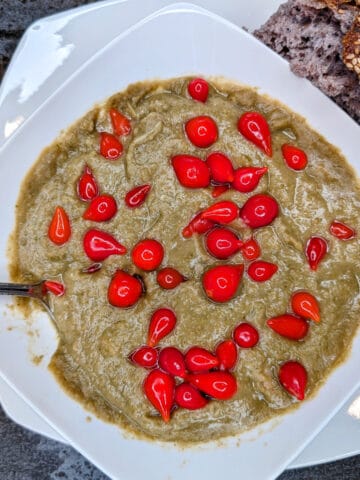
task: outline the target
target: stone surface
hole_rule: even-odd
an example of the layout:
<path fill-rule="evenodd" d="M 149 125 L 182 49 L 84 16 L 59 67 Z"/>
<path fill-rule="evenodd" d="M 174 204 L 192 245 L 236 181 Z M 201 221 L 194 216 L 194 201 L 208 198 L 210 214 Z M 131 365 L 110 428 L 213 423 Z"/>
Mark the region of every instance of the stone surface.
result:
<path fill-rule="evenodd" d="M 0 407 L 0 480 L 107 480 L 106 476 L 100 472 L 72 448 L 45 438 L 39 435 L 28 431 L 9 420 Z M 91 0 L 0 0 L 0 79 L 22 33 L 29 24 L 40 17 L 76 6 L 91 3 Z M 360 456 L 315 467 L 284 472 L 277 480 L 360 480 Z"/>

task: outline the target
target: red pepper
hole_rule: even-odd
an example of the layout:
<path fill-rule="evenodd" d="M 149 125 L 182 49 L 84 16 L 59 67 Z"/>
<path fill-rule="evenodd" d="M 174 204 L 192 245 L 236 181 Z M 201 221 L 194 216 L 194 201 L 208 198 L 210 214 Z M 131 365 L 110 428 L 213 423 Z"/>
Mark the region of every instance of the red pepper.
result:
<path fill-rule="evenodd" d="M 176 288 L 180 283 L 187 281 L 186 277 L 185 277 L 175 269 L 170 267 L 165 267 L 158 272 L 157 277 L 157 281 L 160 286 L 164 289 L 168 290 Z"/>
<path fill-rule="evenodd" d="M 125 136 L 130 134 L 131 132 L 131 124 L 129 119 L 117 110 L 113 108 L 111 108 L 109 112 L 113 128 L 115 134 L 119 136 Z"/>
<path fill-rule="evenodd" d="M 123 151 L 123 146 L 119 140 L 113 135 L 105 132 L 100 132 L 100 154 L 105 158 L 111 160 L 116 160 L 122 155 Z"/>
<path fill-rule="evenodd" d="M 71 228 L 69 218 L 67 214 L 63 208 L 57 205 L 48 230 L 48 236 L 51 241 L 57 245 L 62 245 L 66 243 L 69 239 L 71 235 Z"/>
<path fill-rule="evenodd" d="M 209 169 L 207 165 L 204 161 L 197 157 L 189 155 L 177 155 L 171 158 L 171 162 L 174 169 L 176 175 L 181 185 L 188 188 L 200 188 L 207 187 L 210 183 L 210 173 Z"/>
<path fill-rule="evenodd" d="M 295 292 L 292 296 L 291 304 L 293 309 L 294 313 L 304 318 L 310 319 L 317 323 L 321 322 L 320 321 L 320 312 L 318 303 L 315 297 L 309 293 L 304 291 L 298 291 L 300 292 Z"/>
<path fill-rule="evenodd" d="M 160 351 L 158 363 L 160 368 L 164 371 L 175 377 L 176 376 L 182 378 L 184 378 L 186 374 L 186 367 L 184 357 L 181 351 L 174 347 L 165 347 Z"/>
<path fill-rule="evenodd" d="M 221 201 L 212 205 L 206 209 L 201 213 L 201 218 L 205 219 L 221 224 L 227 224 L 233 221 L 238 217 L 239 213 L 239 209 L 237 205 L 233 202 L 229 201 Z"/>
<path fill-rule="evenodd" d="M 258 344 L 259 338 L 259 334 L 256 328 L 252 325 L 246 322 L 242 322 L 234 329 L 233 336 L 235 342 L 239 347 L 244 348 L 252 348 Z"/>
<path fill-rule="evenodd" d="M 243 245 L 242 239 L 241 241 L 234 232 L 225 228 L 215 228 L 208 233 L 206 237 L 205 242 L 206 248 L 209 254 L 219 259 L 226 259 L 237 253 Z"/>
<path fill-rule="evenodd" d="M 84 201 L 90 201 L 94 199 L 99 193 L 99 189 L 95 179 L 90 168 L 86 165 L 82 174 L 78 181 L 77 186 L 77 192 L 80 199 Z"/>
<path fill-rule="evenodd" d="M 302 150 L 294 146 L 288 144 L 284 144 L 281 148 L 284 159 L 289 168 L 297 171 L 302 170 L 307 166 L 308 161 L 306 153 Z"/>
<path fill-rule="evenodd" d="M 219 359 L 209 351 L 201 347 L 194 346 L 189 349 L 185 354 L 185 362 L 186 366 L 190 372 L 199 372 L 206 371 L 210 370 L 219 366 Z"/>
<path fill-rule="evenodd" d="M 237 383 L 235 378 L 230 372 L 213 371 L 215 372 L 197 373 L 187 375 L 187 381 L 201 391 L 217 400 L 228 400 L 236 394 L 237 390 Z"/>
<path fill-rule="evenodd" d="M 213 198 L 216 198 L 220 196 L 224 193 L 228 191 L 230 188 L 230 186 L 228 185 L 215 185 L 212 190 L 212 192 L 211 194 Z"/>
<path fill-rule="evenodd" d="M 116 215 L 117 211 L 117 205 L 115 200 L 113 196 L 109 195 L 100 195 L 92 200 L 86 211 L 84 212 L 83 217 L 84 219 L 93 221 L 100 222 L 108 221 Z"/>
<path fill-rule="evenodd" d="M 189 120 L 185 125 L 185 131 L 190 142 L 197 147 L 202 148 L 206 148 L 211 146 L 218 138 L 218 131 L 217 126 L 215 122 L 211 117 L 207 116 L 199 116 Z"/>
<path fill-rule="evenodd" d="M 307 373 L 305 368 L 299 362 L 293 361 L 288 361 L 281 366 L 279 370 L 279 380 L 282 386 L 292 395 L 301 401 L 305 398 L 305 393 L 307 382 Z"/>
<path fill-rule="evenodd" d="M 219 360 L 219 370 L 231 370 L 235 367 L 237 359 L 237 350 L 236 345 L 233 340 L 226 340 L 217 345 L 216 351 L 216 355 Z"/>
<path fill-rule="evenodd" d="M 139 268 L 146 271 L 152 271 L 158 268 L 163 260 L 164 254 L 164 249 L 160 242 L 156 240 L 152 239 L 144 239 L 136 244 L 131 253 L 132 260 L 135 265 Z"/>
<path fill-rule="evenodd" d="M 299 340 L 303 339 L 306 335 L 308 331 L 309 326 L 306 320 L 302 318 L 289 314 L 285 314 L 269 319 L 266 324 L 273 330 L 280 335 L 289 339 L 294 340 Z"/>
<path fill-rule="evenodd" d="M 258 228 L 266 226 L 270 224 L 277 216 L 279 212 L 279 209 L 277 201 L 269 195 L 265 194 L 256 194 L 248 199 L 243 206 L 240 211 L 240 217 L 246 225 L 247 224 L 250 228 Z"/>
<path fill-rule="evenodd" d="M 111 305 L 120 308 L 127 308 L 133 306 L 139 299 L 143 293 L 144 289 L 142 281 L 136 276 L 131 275 L 123 270 L 117 270 L 111 280 L 108 289 L 108 300 Z"/>
<path fill-rule="evenodd" d="M 267 121 L 264 116 L 257 112 L 246 112 L 238 119 L 238 130 L 244 137 L 255 145 L 262 150 L 270 157 L 272 156 L 272 150 L 270 129 Z"/>
<path fill-rule="evenodd" d="M 158 352 L 155 348 L 147 346 L 141 346 L 129 355 L 129 360 L 136 365 L 144 368 L 151 369 L 157 367 L 158 357 Z"/>
<path fill-rule="evenodd" d="M 329 230 L 331 234 L 341 240 L 348 240 L 353 238 L 357 235 L 354 229 L 343 223 L 336 220 L 334 220 L 331 224 Z"/>
<path fill-rule="evenodd" d="M 94 273 L 98 271 L 102 268 L 102 263 L 94 263 L 89 266 L 82 269 L 81 272 L 83 273 L 90 274 Z"/>
<path fill-rule="evenodd" d="M 232 188 L 240 192 L 244 193 L 248 193 L 254 190 L 258 185 L 263 175 L 268 171 L 268 167 L 241 167 L 235 170 L 234 179 L 232 183 Z"/>
<path fill-rule="evenodd" d="M 94 229 L 90 229 L 85 235 L 83 239 L 83 244 L 84 250 L 87 256 L 92 260 L 96 262 L 101 262 L 107 258 L 112 255 L 124 255 L 127 251 L 126 247 L 119 243 L 116 239 L 106 232 L 100 230 Z"/>
<path fill-rule="evenodd" d="M 54 281 L 46 280 L 45 282 L 44 280 L 42 291 L 43 289 L 43 294 L 47 294 L 45 293 L 50 292 L 56 296 L 60 297 L 64 295 L 65 291 L 65 287 L 62 283 Z"/>
<path fill-rule="evenodd" d="M 143 387 L 145 395 L 151 403 L 160 414 L 165 422 L 169 422 L 171 410 L 174 402 L 175 386 L 175 380 L 168 374 L 157 369 L 150 372 L 146 378 Z"/>
<path fill-rule="evenodd" d="M 268 280 L 276 273 L 278 269 L 277 265 L 268 262 L 262 261 L 253 261 L 248 267 L 247 273 L 252 280 L 258 282 L 263 282 Z"/>
<path fill-rule="evenodd" d="M 195 233 L 201 234 L 205 233 L 211 229 L 215 224 L 215 223 L 209 220 L 202 217 L 202 212 L 201 212 L 195 216 L 184 229 L 183 228 L 182 234 L 184 238 L 189 238 Z"/>
<path fill-rule="evenodd" d="M 210 170 L 211 176 L 212 181 L 216 183 L 232 183 L 234 179 L 234 169 L 232 164 L 229 158 L 224 154 L 219 152 L 214 152 L 207 156 L 206 162 Z"/>
<path fill-rule="evenodd" d="M 328 251 L 328 245 L 325 239 L 321 237 L 311 237 L 308 241 L 306 245 L 305 253 L 309 264 L 311 269 L 316 271 L 320 262 L 324 257 Z"/>
<path fill-rule="evenodd" d="M 148 333 L 148 337 L 147 344 L 152 347 L 156 346 L 158 342 L 166 336 L 170 334 L 176 326 L 177 320 L 175 313 L 171 310 L 167 308 L 160 308 L 153 313 L 150 321 Z"/>
<path fill-rule="evenodd" d="M 261 254 L 261 250 L 259 245 L 257 241 L 253 238 L 252 238 L 245 242 L 241 248 L 241 252 L 244 258 L 248 260 L 254 260 L 260 256 Z"/>
<path fill-rule="evenodd" d="M 188 92 L 191 97 L 195 100 L 200 102 L 205 103 L 208 97 L 209 90 L 209 86 L 207 81 L 201 78 L 196 78 L 192 80 L 191 80 L 188 85 Z"/>
<path fill-rule="evenodd" d="M 237 265 L 219 265 L 211 268 L 204 273 L 202 281 L 204 290 L 208 298 L 213 301 L 219 303 L 223 303 L 232 299 L 236 294 L 243 275 L 244 267 L 241 263 Z"/>
<path fill-rule="evenodd" d="M 141 206 L 145 201 L 149 192 L 150 192 L 151 186 L 148 184 L 143 184 L 145 185 L 138 186 L 134 188 L 127 193 L 125 197 L 125 201 L 126 205 L 130 208 L 136 208 Z"/>
<path fill-rule="evenodd" d="M 183 383 L 176 386 L 175 393 L 175 401 L 178 406 L 190 410 L 197 410 L 202 408 L 206 406 L 209 401 L 200 393 L 198 389 L 188 383 Z"/>

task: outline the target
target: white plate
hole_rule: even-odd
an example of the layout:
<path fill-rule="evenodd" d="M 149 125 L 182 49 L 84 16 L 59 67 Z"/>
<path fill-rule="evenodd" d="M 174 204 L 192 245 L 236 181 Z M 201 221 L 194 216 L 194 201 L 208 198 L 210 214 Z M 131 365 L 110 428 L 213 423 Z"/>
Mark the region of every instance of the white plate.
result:
<path fill-rule="evenodd" d="M 4 77 L 0 90 L 0 145 L 32 114 L 34 110 L 80 66 L 102 47 L 120 33 L 156 10 L 174 2 L 170 0 L 110 0 L 91 4 L 54 15 L 36 22 L 28 28 L 21 40 Z M 240 26 L 244 26 L 250 31 L 261 25 L 277 8 L 283 0 L 254 0 L 247 2 L 232 0 L 194 0 L 194 4 L 207 8 Z M 96 35 L 88 34 L 96 31 Z"/>
<path fill-rule="evenodd" d="M 168 0 L 152 0 L 142 4 L 141 9 L 135 0 L 107 0 L 64 12 L 38 21 L 28 29 L 19 45 L 0 87 L 0 146 L 5 140 L 5 133 L 9 138 L 16 129 L 47 97 L 49 92 L 56 88 L 77 68 L 95 52 L 141 16 L 172 2 Z M 291 464 L 289 469 L 331 461 L 360 453 L 360 432 L 356 399 L 360 397 L 359 389 L 329 423 Z M 192 3 L 206 7 L 250 31 L 260 26 L 278 7 L 282 0 L 254 0 L 250 3 L 236 0 L 197 0 Z M 0 378 L 0 400 L 6 412 L 13 420 L 30 429 L 59 441 L 66 441 L 52 428 Z M 39 46 L 43 57 L 47 59 L 41 69 L 28 69 L 27 65 L 35 66 L 39 56 Z M 86 36 L 85 42 L 82 32 L 96 28 L 100 24 L 107 28 L 97 29 L 97 36 Z M 350 415 L 348 411 L 354 402 L 352 409 L 354 414 Z"/>
<path fill-rule="evenodd" d="M 354 164 L 359 146 L 353 140 L 359 138 L 359 127 L 332 103 L 307 82 L 293 76 L 289 71 L 286 63 L 236 27 L 208 13 L 178 6 L 174 9 L 159 13 L 145 20 L 120 36 L 75 74 L 13 135 L 1 150 L 0 177 L 0 200 L 4 237 L 0 239 L 0 251 L 4 253 L 6 236 L 12 227 L 14 205 L 20 180 L 43 146 L 51 141 L 62 127 L 72 122 L 94 103 L 133 81 L 150 76 L 165 77 L 198 71 L 208 74 L 221 74 L 254 85 L 280 99 L 308 118 L 315 128 L 340 147 Z M 21 319 L 11 321 L 19 327 L 10 331 L 6 327 L 9 320 L 5 318 L 0 335 L 0 360 L 2 376 L 75 447 L 112 477 L 139 478 L 146 474 L 148 478 L 181 478 L 185 476 L 212 479 L 224 472 L 224 465 L 241 470 L 245 478 L 259 479 L 274 478 L 301 449 L 323 426 L 340 405 L 354 390 L 359 382 L 357 367 L 360 357 L 360 350 L 356 347 L 349 361 L 336 370 L 316 398 L 303 404 L 301 409 L 289 415 L 257 438 L 254 432 L 244 436 L 239 448 L 233 441 L 229 441 L 226 448 L 207 448 L 180 452 L 170 448 L 124 438 L 117 428 L 94 419 L 89 423 L 85 421 L 86 414 L 83 409 L 64 394 L 44 366 L 36 367 L 29 362 L 26 335 L 20 329 Z M 39 332 L 39 349 L 48 359 L 54 346 L 54 333 L 45 318 L 39 318 L 36 325 Z M 234 45 L 239 45 L 238 62 L 233 62 L 229 54 Z M 117 57 L 118 63 L 112 63 L 112 75 L 104 79 L 104 74 L 111 59 Z M 243 67 L 252 64 L 253 56 L 257 56 L 259 69 Z M 1 258 L 0 273 L 5 272 L 5 258 Z M 146 47 L 151 43 L 151 63 Z M 134 49 L 141 42 L 144 49 Z M 298 435 L 288 435 L 295 428 Z M 358 347 L 360 340 L 358 336 L 354 344 Z M 188 52 L 194 50 L 196 55 L 189 56 Z M 176 50 L 176 59 L 169 54 Z M 16 363 L 9 362 L 9 358 L 16 358 Z M 257 439 L 252 442 L 246 441 L 249 437 Z M 5 302 L 0 305 L 6 310 Z M 184 36 L 184 31 L 192 33 Z M 299 99 L 309 99 L 306 103 Z"/>

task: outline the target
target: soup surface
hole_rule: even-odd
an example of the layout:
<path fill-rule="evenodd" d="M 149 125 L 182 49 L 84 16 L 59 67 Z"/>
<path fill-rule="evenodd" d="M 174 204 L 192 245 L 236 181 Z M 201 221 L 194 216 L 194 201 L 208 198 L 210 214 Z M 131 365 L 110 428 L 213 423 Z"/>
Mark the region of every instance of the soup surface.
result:
<path fill-rule="evenodd" d="M 356 176 L 339 151 L 311 128 L 305 120 L 278 102 L 261 95 L 253 89 L 230 82 L 210 79 L 208 97 L 198 102 L 188 94 L 189 78 L 136 83 L 96 107 L 58 137 L 42 154 L 24 180 L 16 213 L 16 229 L 12 241 L 12 280 L 30 282 L 45 278 L 59 280 L 65 285 L 65 295 L 51 296 L 59 337 L 58 349 L 52 360 L 51 369 L 68 390 L 99 415 L 141 436 L 187 443 L 212 440 L 241 432 L 282 413 L 300 402 L 279 377 L 280 367 L 291 360 L 307 371 L 306 398 L 312 395 L 336 365 L 345 358 L 358 325 L 360 310 L 359 294 L 360 250 L 356 234 L 345 240 L 329 232 L 334 219 L 359 232 L 360 189 Z M 180 407 L 171 400 L 171 419 L 165 422 L 144 392 L 143 384 L 150 371 L 129 360 L 129 355 L 147 342 L 150 318 L 156 309 L 170 308 L 177 316 L 176 326 L 157 343 L 157 351 L 172 345 L 183 352 L 196 345 L 213 352 L 219 343 L 233 338 L 235 328 L 242 323 L 250 324 L 259 333 L 259 341 L 250 348 L 236 345 L 237 359 L 229 370 L 217 363 L 209 373 L 224 372 L 236 380 L 237 390 L 226 400 L 217 399 L 202 387 L 195 387 L 206 405 L 194 410 Z M 175 155 L 192 155 L 204 161 L 212 152 L 221 152 L 229 158 L 234 169 L 242 167 L 268 167 L 253 190 L 245 193 L 229 187 L 219 198 L 212 198 L 213 187 L 186 188 L 176 174 L 172 160 Z M 215 203 L 229 200 L 240 208 L 240 217 L 223 226 L 241 240 L 233 255 L 225 259 L 214 258 L 206 247 L 208 233 L 194 233 L 186 238 L 182 233 L 193 217 Z M 291 309 L 292 294 L 298 291 L 307 291 L 318 301 L 321 321 L 301 320 L 304 336 L 288 323 L 284 327 L 302 338 L 294 339 L 271 328 L 266 321 L 287 313 L 300 319 Z M 216 265 L 244 265 L 244 273 L 235 294 L 225 303 L 214 302 L 203 288 L 203 274 Z M 90 202 L 82 201 L 77 184 L 88 166 L 102 194 L 113 196 L 118 212 L 105 222 L 83 219 Z M 129 309 L 109 303 L 108 286 L 118 270 L 130 275 L 137 274 L 146 290 Z M 280 209 L 272 222 L 254 229 L 241 217 L 242 205 L 255 194 L 272 195 Z M 108 233 L 126 247 L 128 253 L 111 255 L 104 259 L 89 258 L 84 249 L 84 234 L 93 229 Z M 239 131 L 238 122 L 245 112 L 259 112 L 270 126 L 272 156 Z M 155 239 L 164 247 L 164 259 L 156 271 L 147 271 L 135 265 L 131 253 L 135 245 L 143 239 Z M 216 124 L 217 138 L 210 146 L 198 147 L 190 139 L 185 126 L 188 121 L 199 116 L 211 117 Z M 278 268 L 265 282 L 252 278 L 242 242 L 255 238 L 261 250 L 259 260 L 273 264 Z M 56 243 L 49 238 L 49 226 L 59 205 L 69 218 L 71 233 L 68 241 Z M 311 237 L 322 237 L 327 251 L 315 269 L 310 268 L 305 251 Z M 158 271 L 165 267 L 173 267 L 187 279 L 172 289 L 162 289 L 157 280 Z M 284 143 L 306 152 L 308 162 L 298 170 L 289 167 L 282 150 Z M 124 200 L 128 192 L 140 185 L 152 186 L 141 205 L 131 209 Z M 108 146 L 99 132 L 110 132 L 115 143 Z M 111 108 L 122 113 L 130 122 L 122 123 L 121 116 L 110 117 Z M 263 134 L 263 129 L 248 123 L 256 138 Z M 182 377 L 169 375 L 176 384 L 183 383 Z M 214 219 L 214 228 L 224 221 L 219 216 Z M 88 267 L 95 263 L 99 269 L 90 273 Z M 187 377 L 185 383 L 197 384 L 194 378 Z M 310 255 L 320 256 L 315 247 Z"/>

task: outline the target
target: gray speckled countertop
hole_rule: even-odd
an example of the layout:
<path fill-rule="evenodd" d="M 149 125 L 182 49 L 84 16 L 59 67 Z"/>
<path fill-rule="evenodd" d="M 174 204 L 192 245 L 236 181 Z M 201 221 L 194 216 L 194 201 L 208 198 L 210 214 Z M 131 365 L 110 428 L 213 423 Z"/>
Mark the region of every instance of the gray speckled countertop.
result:
<path fill-rule="evenodd" d="M 53 479 L 76 480 L 107 480 L 106 476 L 100 472 L 72 448 L 48 439 L 28 431 L 9 420 L 0 407 L 0 480 L 42 480 Z M 76 6 L 90 3 L 94 0 L 0 0 L 0 80 L 20 37 L 24 30 L 31 22 L 40 17 Z M 360 480 L 360 455 L 345 460 L 314 467 L 284 472 L 277 480 Z"/>

